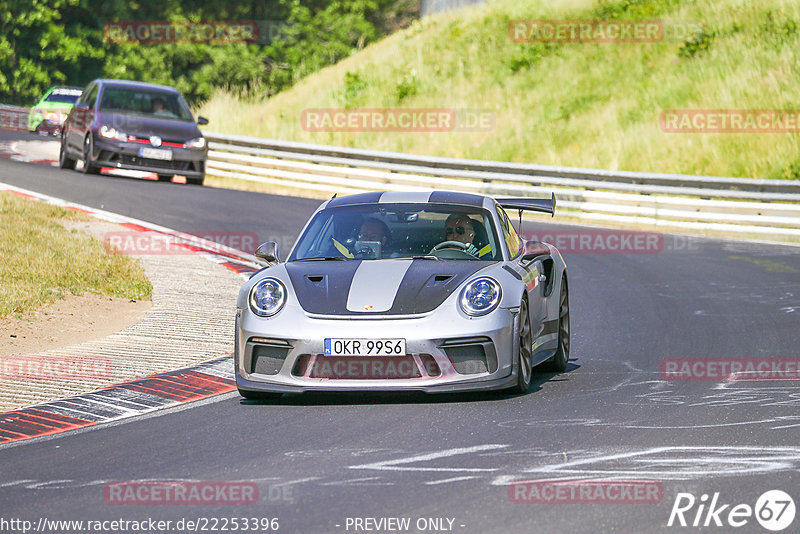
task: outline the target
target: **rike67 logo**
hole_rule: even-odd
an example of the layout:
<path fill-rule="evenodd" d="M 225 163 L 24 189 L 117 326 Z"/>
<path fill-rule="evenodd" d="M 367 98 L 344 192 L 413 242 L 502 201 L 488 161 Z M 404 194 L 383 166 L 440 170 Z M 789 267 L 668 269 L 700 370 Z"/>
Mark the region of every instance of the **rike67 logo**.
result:
<path fill-rule="evenodd" d="M 796 511 L 795 504 L 791 496 L 780 490 L 771 490 L 764 493 L 757 499 L 754 507 L 744 503 L 734 505 L 720 501 L 720 493 L 716 492 L 710 497 L 705 493 L 698 499 L 691 493 L 678 493 L 670 514 L 667 526 L 694 527 L 718 527 L 737 528 L 747 525 L 754 518 L 765 529 L 776 532 L 784 530 L 794 522 Z"/>

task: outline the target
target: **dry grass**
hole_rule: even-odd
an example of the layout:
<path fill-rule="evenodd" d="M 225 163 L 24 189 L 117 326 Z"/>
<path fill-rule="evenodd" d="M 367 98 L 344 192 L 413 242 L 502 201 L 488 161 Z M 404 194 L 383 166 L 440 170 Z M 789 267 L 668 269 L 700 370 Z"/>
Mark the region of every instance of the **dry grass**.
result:
<path fill-rule="evenodd" d="M 152 298 L 152 286 L 138 263 L 130 257 L 107 253 L 101 242 L 77 230 L 69 231 L 59 222 L 66 220 L 87 220 L 86 215 L 45 203 L 24 199 L 9 193 L 0 193 L 0 302 L 0 318 L 12 315 L 19 317 L 29 312 L 47 305 L 68 294 L 79 295 L 90 293 L 140 300 Z"/>

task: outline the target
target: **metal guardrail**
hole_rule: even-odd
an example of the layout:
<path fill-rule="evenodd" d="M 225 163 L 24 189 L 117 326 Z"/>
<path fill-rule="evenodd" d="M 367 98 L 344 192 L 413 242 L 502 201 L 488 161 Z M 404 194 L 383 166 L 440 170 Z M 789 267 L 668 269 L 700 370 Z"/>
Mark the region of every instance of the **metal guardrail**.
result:
<path fill-rule="evenodd" d="M 380 190 L 400 191 L 446 189 L 495 195 L 546 196 L 555 191 L 560 211 L 567 211 L 569 215 L 590 220 L 752 233 L 768 236 L 800 236 L 800 181 L 714 177 L 601 170 L 448 158 L 375 151 L 204 132 L 210 147 L 207 173 L 211 175 L 300 188 L 343 193 Z"/>

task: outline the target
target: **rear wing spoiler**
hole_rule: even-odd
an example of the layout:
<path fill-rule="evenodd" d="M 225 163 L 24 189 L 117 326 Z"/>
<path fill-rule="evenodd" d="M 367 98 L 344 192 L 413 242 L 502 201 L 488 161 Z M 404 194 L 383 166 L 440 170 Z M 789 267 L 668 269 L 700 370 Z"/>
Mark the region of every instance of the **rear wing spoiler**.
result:
<path fill-rule="evenodd" d="M 549 213 L 553 217 L 556 205 L 556 199 L 553 192 L 550 199 L 522 198 L 516 198 L 496 199 L 500 206 L 505 209 L 509 209 L 520 210 L 520 216 L 522 211 L 532 211 L 544 213 Z"/>

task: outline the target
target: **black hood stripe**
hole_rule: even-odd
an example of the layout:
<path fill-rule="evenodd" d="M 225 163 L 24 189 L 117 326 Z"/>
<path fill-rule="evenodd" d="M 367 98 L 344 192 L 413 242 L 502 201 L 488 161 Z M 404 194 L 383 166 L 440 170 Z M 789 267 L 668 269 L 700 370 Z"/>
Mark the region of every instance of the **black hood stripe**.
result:
<path fill-rule="evenodd" d="M 439 306 L 471 276 L 478 271 L 492 264 L 486 261 L 466 260 L 448 260 L 444 261 L 424 260 L 414 260 L 408 268 L 399 285 L 390 310 L 379 312 L 366 312 L 348 311 L 347 304 L 351 291 L 361 292 L 370 288 L 352 288 L 352 282 L 362 261 L 358 260 L 343 261 L 289 262 L 285 264 L 294 291 L 302 308 L 309 313 L 323 315 L 377 316 L 418 314 L 432 311 Z M 370 260 L 380 262 L 390 260 Z"/>
<path fill-rule="evenodd" d="M 285 266 L 290 278 L 293 289 L 302 308 L 308 313 L 321 314 L 343 315 L 349 313 L 346 306 L 351 285 L 354 275 L 362 260 L 348 260 L 346 261 L 286 262 Z"/>
<path fill-rule="evenodd" d="M 429 312 L 437 308 L 469 277 L 479 270 L 487 266 L 486 262 L 470 260 L 449 260 L 440 262 L 429 260 L 415 260 L 406 273 L 392 307 L 387 314 L 416 314 Z"/>

